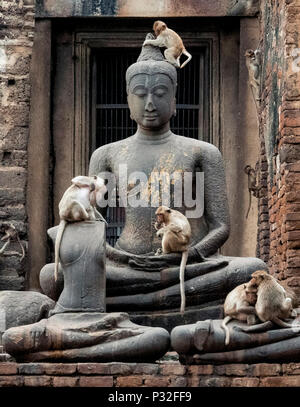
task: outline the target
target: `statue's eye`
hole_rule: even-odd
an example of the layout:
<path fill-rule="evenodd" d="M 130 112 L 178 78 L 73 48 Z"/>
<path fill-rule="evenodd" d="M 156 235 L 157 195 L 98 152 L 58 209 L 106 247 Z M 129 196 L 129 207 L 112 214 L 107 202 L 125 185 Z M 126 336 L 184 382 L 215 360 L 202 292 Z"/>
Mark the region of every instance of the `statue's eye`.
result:
<path fill-rule="evenodd" d="M 161 97 L 165 95 L 166 93 L 167 92 L 163 89 L 156 89 L 154 93 L 155 96 Z"/>
<path fill-rule="evenodd" d="M 145 89 L 140 87 L 136 88 L 133 91 L 133 93 L 137 96 L 142 97 L 146 96 L 147 93 Z"/>

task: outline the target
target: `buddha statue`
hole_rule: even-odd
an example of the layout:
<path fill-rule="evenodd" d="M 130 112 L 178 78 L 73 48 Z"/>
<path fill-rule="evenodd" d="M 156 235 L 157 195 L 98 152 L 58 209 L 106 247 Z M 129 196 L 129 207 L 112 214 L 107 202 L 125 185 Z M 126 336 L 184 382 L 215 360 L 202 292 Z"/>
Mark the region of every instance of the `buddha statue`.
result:
<path fill-rule="evenodd" d="M 192 236 L 185 276 L 185 284 L 187 307 L 224 299 L 227 293 L 237 285 L 249 280 L 250 274 L 256 270 L 266 268 L 265 263 L 257 258 L 228 257 L 219 255 L 218 251 L 227 239 L 229 235 L 230 226 L 224 167 L 220 151 L 213 144 L 174 134 L 170 128 L 170 120 L 176 111 L 177 69 L 164 59 L 158 47 L 147 45 L 142 48 L 141 54 L 137 62 L 131 65 L 126 72 L 128 103 L 132 119 L 137 123 L 137 132 L 129 138 L 102 146 L 95 151 L 90 160 L 89 175 L 113 174 L 118 188 L 125 168 L 128 175 L 142 172 L 149 181 L 140 184 L 140 195 L 149 195 L 149 185 L 159 174 L 191 174 L 193 195 L 203 195 L 203 215 L 190 217 Z M 154 255 L 161 244 L 153 226 L 155 219 L 155 211 L 161 203 L 161 196 L 158 191 L 157 205 L 126 205 L 125 210 L 125 226 L 115 246 L 106 245 L 106 284 L 107 296 L 106 303 L 108 311 L 146 311 L 177 309 L 180 304 L 179 269 L 181 255 L 177 253 L 158 255 Z M 40 280 L 43 291 L 50 297 L 56 300 L 63 287 L 62 277 L 55 283 L 53 277 L 53 265 L 49 264 L 41 270 Z M 185 214 L 193 209 L 184 202 L 175 207 L 174 194 L 171 193 L 169 206 Z M 204 178 L 204 189 L 199 188 L 196 178 L 197 173 L 202 173 Z M 125 192 L 130 196 L 136 185 L 131 183 Z M 100 210 L 105 217 L 105 207 Z"/>
<path fill-rule="evenodd" d="M 191 173 L 193 194 L 203 194 L 204 209 L 202 217 L 189 217 L 192 230 L 191 245 L 185 275 L 185 286 L 187 306 L 193 306 L 225 298 L 226 294 L 238 284 L 248 281 L 252 271 L 266 268 L 264 262 L 256 258 L 243 258 L 220 256 L 218 251 L 227 239 L 229 235 L 230 226 L 223 161 L 220 152 L 214 145 L 201 141 L 174 134 L 170 128 L 170 120 L 176 111 L 176 98 L 177 75 L 176 68 L 164 60 L 159 48 L 148 45 L 143 47 L 139 60 L 128 68 L 126 75 L 128 101 L 131 117 L 137 124 L 137 132 L 129 138 L 102 146 L 93 153 L 90 161 L 89 175 L 113 174 L 116 180 L 116 185 L 120 186 L 123 168 L 128 174 L 143 173 L 148 180 L 140 187 L 140 195 L 148 194 L 150 181 L 159 174 Z M 155 221 L 155 211 L 162 202 L 160 195 L 156 206 L 150 205 L 133 206 L 129 204 L 125 209 L 125 226 L 115 246 L 106 245 L 106 264 L 107 310 L 112 311 L 148 311 L 179 308 L 180 302 L 179 275 L 180 253 L 154 255 L 162 243 L 157 237 L 153 225 Z M 174 193 L 169 206 L 186 214 L 194 208 L 188 208 L 185 202 L 175 208 Z M 196 173 L 203 173 L 205 190 L 201 191 L 195 179 Z M 128 187 L 128 197 L 137 185 L 131 183 Z M 101 211 L 105 216 L 105 208 Z"/>
<path fill-rule="evenodd" d="M 191 245 L 185 275 L 185 286 L 187 306 L 197 305 L 224 298 L 228 292 L 238 284 L 248 281 L 251 273 L 267 267 L 260 259 L 228 257 L 218 255 L 218 250 L 228 238 L 230 226 L 223 161 L 220 152 L 214 145 L 201 141 L 174 134 L 170 128 L 170 120 L 176 111 L 176 99 L 177 73 L 175 67 L 164 60 L 158 48 L 149 45 L 144 47 L 139 60 L 128 68 L 126 75 L 128 101 L 131 117 L 137 124 L 137 130 L 135 134 L 124 140 L 102 146 L 93 153 L 90 162 L 89 175 L 112 173 L 116 178 L 116 186 L 120 185 L 120 168 L 126 168 L 127 174 L 144 173 L 148 180 L 140 188 L 140 195 L 149 193 L 150 183 L 158 174 L 191 173 L 193 181 L 193 193 L 197 195 L 195 174 L 202 172 L 204 179 L 204 196 L 204 207 L 203 216 L 189 218 L 192 230 Z M 154 255 L 161 244 L 155 233 L 155 211 L 161 203 L 160 194 L 157 206 L 150 205 L 125 207 L 125 226 L 115 246 L 106 245 L 107 306 L 109 310 L 131 310 L 148 311 L 179 308 L 180 303 L 179 274 L 180 253 Z M 173 195 L 169 206 L 185 214 L 192 209 L 187 207 L 185 202 L 175 208 Z M 130 184 L 127 190 L 129 197 L 131 188 L 137 186 Z"/>

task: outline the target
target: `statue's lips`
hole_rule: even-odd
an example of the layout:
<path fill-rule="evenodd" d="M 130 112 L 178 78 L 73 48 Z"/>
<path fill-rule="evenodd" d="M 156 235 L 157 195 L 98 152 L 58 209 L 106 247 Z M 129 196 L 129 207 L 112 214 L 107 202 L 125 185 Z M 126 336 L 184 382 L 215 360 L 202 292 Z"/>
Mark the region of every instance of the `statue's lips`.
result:
<path fill-rule="evenodd" d="M 147 120 L 154 120 L 159 116 L 157 115 L 144 115 L 144 118 Z"/>

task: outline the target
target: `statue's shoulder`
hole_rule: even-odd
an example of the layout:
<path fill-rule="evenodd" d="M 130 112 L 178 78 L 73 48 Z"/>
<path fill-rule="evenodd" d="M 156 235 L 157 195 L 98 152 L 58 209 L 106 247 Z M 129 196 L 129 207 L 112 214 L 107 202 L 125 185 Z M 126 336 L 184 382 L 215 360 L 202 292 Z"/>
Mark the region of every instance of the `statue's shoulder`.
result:
<path fill-rule="evenodd" d="M 118 151 L 126 146 L 134 136 L 131 136 L 125 139 L 110 143 L 109 143 L 97 148 L 93 153 L 93 156 L 109 156 L 109 154 L 116 154 Z"/>
<path fill-rule="evenodd" d="M 193 148 L 194 151 L 199 152 L 199 154 L 207 155 L 208 154 L 215 155 L 219 155 L 221 154 L 219 149 L 214 145 L 208 142 L 192 138 L 182 136 L 178 135 L 174 135 L 177 143 L 183 148 Z"/>

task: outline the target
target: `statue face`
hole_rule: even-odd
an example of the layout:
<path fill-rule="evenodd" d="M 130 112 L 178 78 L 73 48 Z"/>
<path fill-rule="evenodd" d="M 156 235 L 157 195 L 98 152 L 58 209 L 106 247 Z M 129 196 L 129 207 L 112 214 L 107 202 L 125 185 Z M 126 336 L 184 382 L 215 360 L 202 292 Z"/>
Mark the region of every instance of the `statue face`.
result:
<path fill-rule="evenodd" d="M 166 74 L 157 74 L 152 75 L 144 74 L 138 74 L 133 77 L 130 82 L 128 96 L 128 103 L 132 119 L 136 121 L 139 126 L 145 129 L 159 130 L 167 124 L 175 111 L 176 103 L 174 88 L 172 81 Z"/>

